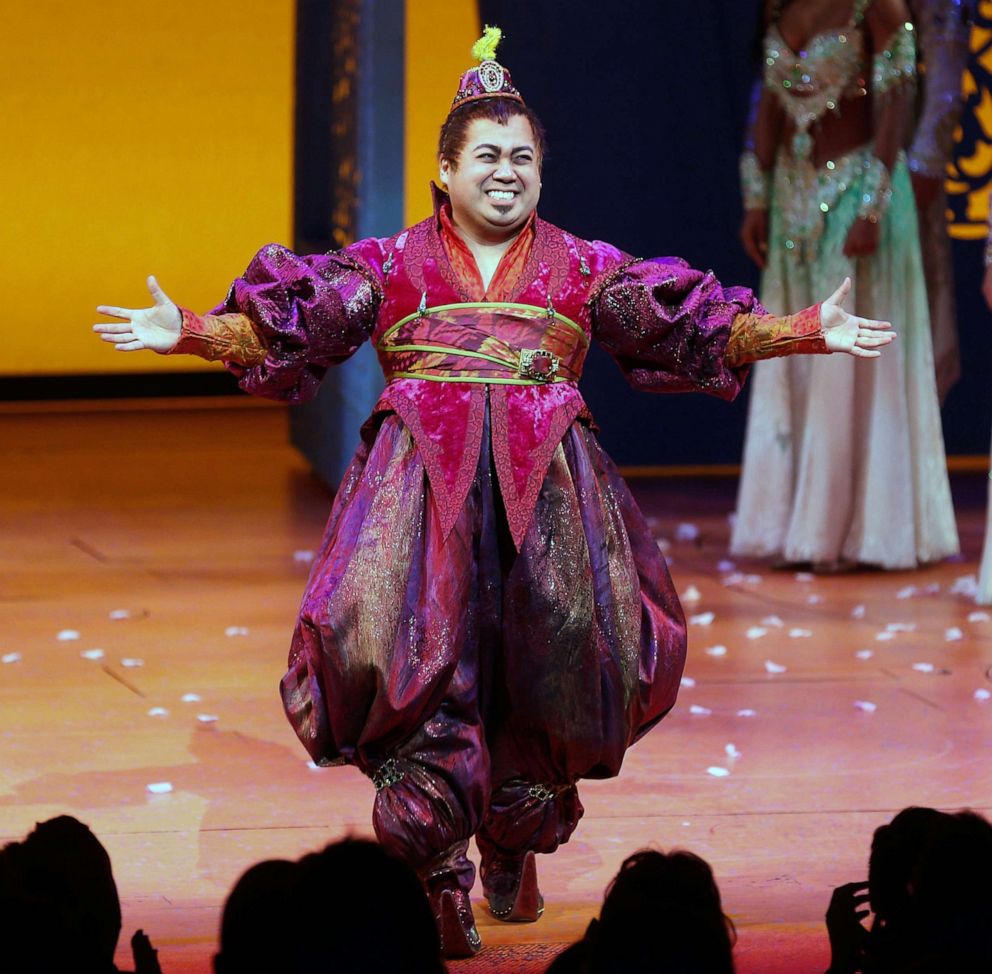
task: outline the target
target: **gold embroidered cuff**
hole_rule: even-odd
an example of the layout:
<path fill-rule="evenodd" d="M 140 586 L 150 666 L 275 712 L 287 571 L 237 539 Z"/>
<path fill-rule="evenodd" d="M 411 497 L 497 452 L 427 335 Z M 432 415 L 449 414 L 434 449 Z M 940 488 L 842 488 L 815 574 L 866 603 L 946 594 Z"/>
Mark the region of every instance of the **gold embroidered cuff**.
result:
<path fill-rule="evenodd" d="M 210 361 L 220 360 L 248 367 L 260 364 L 266 359 L 267 345 L 249 318 L 242 314 L 207 315 L 202 317 L 189 310 L 181 308 L 182 326 L 179 341 L 168 354 L 192 354 Z"/>
<path fill-rule="evenodd" d="M 782 317 L 744 313 L 737 315 L 733 320 L 730 336 L 724 356 L 727 367 L 735 368 L 764 359 L 797 354 L 829 354 L 821 324 L 819 304 L 794 314 Z"/>

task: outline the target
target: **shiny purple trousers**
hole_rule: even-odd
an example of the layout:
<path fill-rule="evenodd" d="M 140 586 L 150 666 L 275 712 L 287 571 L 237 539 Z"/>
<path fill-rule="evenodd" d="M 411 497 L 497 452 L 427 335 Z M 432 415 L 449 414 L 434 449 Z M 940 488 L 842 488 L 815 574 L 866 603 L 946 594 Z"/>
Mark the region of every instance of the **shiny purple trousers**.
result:
<path fill-rule="evenodd" d="M 375 781 L 374 828 L 381 843 L 428 878 L 449 875 L 468 891 L 475 869 L 464 855 L 466 841 L 475 834 L 482 853 L 550 852 L 569 838 L 583 812 L 575 781 L 618 775 L 626 749 L 674 705 L 685 657 L 685 620 L 663 559 L 625 484 L 587 426 L 575 422 L 552 457 L 525 541 L 516 552 L 506 525 L 486 428 L 474 482 L 455 528 L 443 538 L 421 457 L 410 434 L 396 415 L 387 414 L 360 447 L 339 491 L 306 590 L 281 690 L 288 717 L 315 762 L 356 764 Z"/>

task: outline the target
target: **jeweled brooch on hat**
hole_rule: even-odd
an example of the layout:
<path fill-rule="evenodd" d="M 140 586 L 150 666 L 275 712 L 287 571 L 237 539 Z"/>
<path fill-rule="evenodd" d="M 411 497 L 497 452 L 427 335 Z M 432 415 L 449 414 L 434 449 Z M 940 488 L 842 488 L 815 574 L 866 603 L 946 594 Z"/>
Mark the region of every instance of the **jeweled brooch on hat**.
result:
<path fill-rule="evenodd" d="M 519 92 L 512 84 L 509 72 L 495 59 L 496 50 L 502 38 L 502 32 L 500 28 L 487 25 L 481 38 L 473 46 L 471 55 L 480 62 L 478 66 L 469 69 L 462 75 L 457 93 L 451 106 L 452 111 L 464 104 L 484 98 L 495 97 L 503 97 L 515 100 L 523 104 L 523 99 Z"/>

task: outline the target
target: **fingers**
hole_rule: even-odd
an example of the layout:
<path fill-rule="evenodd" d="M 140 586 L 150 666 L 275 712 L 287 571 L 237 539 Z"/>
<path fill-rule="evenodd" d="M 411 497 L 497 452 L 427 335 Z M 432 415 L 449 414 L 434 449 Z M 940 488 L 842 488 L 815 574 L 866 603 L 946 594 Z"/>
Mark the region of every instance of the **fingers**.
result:
<path fill-rule="evenodd" d="M 147 278 L 147 285 L 149 292 L 153 298 L 156 305 L 160 306 L 174 303 L 168 297 L 157 282 L 156 278 L 152 275 Z"/>
<path fill-rule="evenodd" d="M 106 306 L 102 305 L 95 308 L 99 313 L 114 317 L 131 320 L 137 311 L 133 309 L 127 309 L 114 306 Z"/>
<path fill-rule="evenodd" d="M 124 324 L 116 322 L 106 322 L 93 324 L 93 331 L 102 334 L 119 334 L 130 333 L 132 329 L 131 324 Z"/>
<path fill-rule="evenodd" d="M 841 308 L 851 289 L 852 283 L 850 277 L 846 277 L 842 283 L 828 299 L 826 303 L 834 304 Z"/>
<path fill-rule="evenodd" d="M 116 351 L 125 352 L 144 350 L 146 347 L 143 342 L 137 339 L 121 344 L 116 344 Z"/>

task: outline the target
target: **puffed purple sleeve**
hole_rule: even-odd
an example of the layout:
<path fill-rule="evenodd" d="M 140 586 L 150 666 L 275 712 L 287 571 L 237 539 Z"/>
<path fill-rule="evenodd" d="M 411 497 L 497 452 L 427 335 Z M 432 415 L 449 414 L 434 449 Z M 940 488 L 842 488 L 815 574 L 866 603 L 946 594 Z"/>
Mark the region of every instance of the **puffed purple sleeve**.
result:
<path fill-rule="evenodd" d="M 364 241 L 342 251 L 300 257 L 281 245 L 270 244 L 257 253 L 242 276 L 233 282 L 224 302 L 210 313 L 216 315 L 237 313 L 247 316 L 267 348 L 264 361 L 250 366 L 228 361 L 225 366 L 238 377 L 240 386 L 248 393 L 274 399 L 295 402 L 313 398 L 328 367 L 348 359 L 371 334 L 381 298 L 381 286 L 372 263 L 363 258 L 362 245 L 366 248 L 375 241 Z"/>
<path fill-rule="evenodd" d="M 630 262 L 612 272 L 599 287 L 592 302 L 593 335 L 618 364 L 633 388 L 654 392 L 679 392 L 700 391 L 731 400 L 739 393 L 747 374 L 747 366 L 732 368 L 724 361 L 735 318 L 743 313 L 765 314 L 751 290 L 743 287 L 723 287 L 712 273 L 693 269 L 681 258 L 659 258 Z"/>

